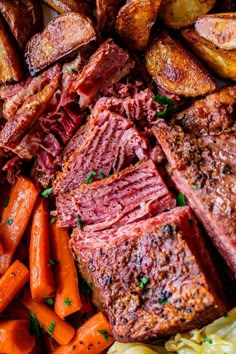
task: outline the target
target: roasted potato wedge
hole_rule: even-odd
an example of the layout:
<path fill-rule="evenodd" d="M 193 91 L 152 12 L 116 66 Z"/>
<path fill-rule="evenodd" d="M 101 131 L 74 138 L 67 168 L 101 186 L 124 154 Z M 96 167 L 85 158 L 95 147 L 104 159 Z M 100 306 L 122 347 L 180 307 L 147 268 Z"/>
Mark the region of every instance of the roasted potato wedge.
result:
<path fill-rule="evenodd" d="M 121 3 L 124 0 L 96 0 L 97 12 L 97 18 L 98 28 L 100 32 L 108 33 L 114 28 L 116 20 L 116 17 L 120 7 Z"/>
<path fill-rule="evenodd" d="M 215 4 L 216 0 L 162 0 L 161 6 L 160 8 L 159 15 L 167 26 L 175 28 L 179 28 L 186 27 L 194 23 L 198 17 L 204 15 L 210 11 Z"/>
<path fill-rule="evenodd" d="M 20 48 L 24 48 L 28 40 L 37 32 L 42 30 L 43 26 L 43 21 L 41 5 L 38 1 L 32 0 L 0 0 L 0 11 L 8 24 L 12 33 L 16 39 L 20 47 Z"/>
<path fill-rule="evenodd" d="M 58 13 L 63 14 L 69 12 L 76 12 L 88 15 L 91 14 L 91 3 L 85 0 L 44 0 L 42 1 Z"/>
<path fill-rule="evenodd" d="M 196 58 L 182 46 L 180 42 L 172 38 L 167 33 L 163 31 L 158 38 L 157 38 L 152 42 L 145 55 L 146 63 L 146 67 L 149 73 L 158 85 L 170 92 L 187 97 L 194 97 L 204 95 L 215 90 L 216 85 L 210 75 Z"/>
<path fill-rule="evenodd" d="M 4 83 L 14 81 L 18 81 L 22 79 L 23 73 L 23 64 L 21 60 L 17 49 L 17 45 L 14 40 L 5 23 L 4 19 L 0 16 L 0 83 Z"/>
<path fill-rule="evenodd" d="M 222 14 L 218 14 L 206 15 L 198 18 L 195 24 L 195 29 L 201 36 L 210 41 L 218 47 L 223 49 L 228 50 L 236 49 L 236 13 L 224 13 Z"/>
<path fill-rule="evenodd" d="M 236 80 L 236 50 L 229 51 L 221 49 L 217 47 L 211 42 L 207 40 L 202 37 L 193 29 L 185 29 L 181 31 L 184 38 L 189 45 L 198 56 L 217 74 L 221 77 Z"/>
<path fill-rule="evenodd" d="M 162 0 L 133 0 L 121 8 L 118 14 L 116 22 L 116 31 L 122 40 L 125 45 L 129 48 L 140 51 L 145 50 L 148 44 L 150 33 L 152 27 L 155 22 L 158 10 Z"/>
<path fill-rule="evenodd" d="M 39 33 L 32 37 L 27 44 L 25 54 L 26 61 L 31 75 L 33 75 L 55 62 L 75 52 L 80 47 L 88 43 L 96 38 L 95 29 L 90 19 L 84 15 L 74 12 L 70 12 L 59 16 L 52 20 L 47 26 L 42 33 Z"/>

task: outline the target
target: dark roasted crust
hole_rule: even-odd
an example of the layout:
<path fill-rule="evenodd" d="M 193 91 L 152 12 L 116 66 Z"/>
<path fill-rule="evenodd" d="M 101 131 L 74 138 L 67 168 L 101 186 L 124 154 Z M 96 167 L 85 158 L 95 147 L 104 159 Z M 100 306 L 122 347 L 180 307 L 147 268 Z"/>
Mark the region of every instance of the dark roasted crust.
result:
<path fill-rule="evenodd" d="M 81 13 L 86 15 L 90 15 L 91 13 L 91 3 L 86 0 L 44 0 L 42 1 L 60 14 L 63 14 L 69 12 L 76 12 Z"/>

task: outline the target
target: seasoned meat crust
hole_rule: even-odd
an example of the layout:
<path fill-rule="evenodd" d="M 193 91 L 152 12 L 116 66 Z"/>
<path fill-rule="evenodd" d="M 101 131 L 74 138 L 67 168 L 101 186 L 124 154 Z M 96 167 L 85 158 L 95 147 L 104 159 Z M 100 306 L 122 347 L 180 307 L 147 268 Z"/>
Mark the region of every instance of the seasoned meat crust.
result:
<path fill-rule="evenodd" d="M 202 326 L 220 316 L 225 310 L 220 298 L 221 294 L 221 285 L 214 267 L 193 215 L 188 207 L 179 207 L 150 219 L 124 226 L 118 229 L 107 230 L 100 232 L 87 232 L 80 229 L 75 229 L 72 236 L 71 246 L 78 260 L 81 273 L 88 282 L 92 282 L 93 294 L 96 305 L 105 310 L 109 317 L 115 339 L 122 342 L 133 341 L 143 341 L 158 337 L 162 337 Z"/>

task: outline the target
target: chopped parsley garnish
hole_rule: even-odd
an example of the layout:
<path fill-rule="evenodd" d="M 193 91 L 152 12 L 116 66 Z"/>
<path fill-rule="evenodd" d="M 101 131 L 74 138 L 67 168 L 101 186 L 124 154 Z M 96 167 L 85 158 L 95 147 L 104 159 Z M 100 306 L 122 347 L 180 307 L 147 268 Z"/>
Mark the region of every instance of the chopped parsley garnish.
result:
<path fill-rule="evenodd" d="M 206 337 L 202 339 L 202 343 L 206 342 L 210 344 L 212 344 L 212 340 Z"/>
<path fill-rule="evenodd" d="M 70 306 L 71 306 L 72 299 L 71 299 L 67 297 L 64 302 L 65 305 L 69 307 Z"/>
<path fill-rule="evenodd" d="M 51 193 L 53 192 L 53 188 L 49 188 L 45 190 L 40 194 L 45 198 L 48 198 Z"/>
<path fill-rule="evenodd" d="M 186 204 L 186 202 L 185 197 L 183 193 L 179 193 L 177 197 L 177 205 L 180 206 L 185 206 Z"/>
<path fill-rule="evenodd" d="M 98 93 L 98 98 L 101 98 L 102 96 L 102 94 L 100 93 Z"/>
<path fill-rule="evenodd" d="M 50 265 L 53 266 L 58 264 L 61 262 L 58 260 L 50 259 L 49 262 Z"/>
<path fill-rule="evenodd" d="M 157 113 L 157 117 L 161 118 L 165 118 L 167 115 L 169 111 L 169 106 L 166 106 L 163 111 Z"/>
<path fill-rule="evenodd" d="M 52 321 L 48 328 L 46 330 L 47 333 L 51 335 L 53 332 L 56 326 L 56 322 L 54 321 Z"/>
<path fill-rule="evenodd" d="M 90 184 L 92 182 L 93 178 L 94 176 L 95 178 L 96 172 L 92 170 L 90 174 L 87 179 L 86 178 L 85 184 Z"/>
<path fill-rule="evenodd" d="M 89 319 L 90 319 L 91 316 L 87 313 L 83 313 L 81 318 L 83 322 L 85 322 Z"/>
<path fill-rule="evenodd" d="M 87 107 L 83 112 L 85 116 L 86 116 L 90 115 L 91 111 L 91 110 Z"/>
<path fill-rule="evenodd" d="M 159 94 L 158 94 L 154 97 L 154 101 L 160 104 L 165 105 L 174 106 L 176 105 L 174 105 L 172 100 L 166 96 Z"/>
<path fill-rule="evenodd" d="M 192 185 L 193 190 L 194 189 L 197 189 L 199 187 L 196 185 Z"/>
<path fill-rule="evenodd" d="M 48 298 L 43 301 L 50 306 L 53 306 L 54 304 L 54 299 L 52 298 Z"/>
<path fill-rule="evenodd" d="M 13 220 L 11 219 L 6 219 L 6 224 L 8 225 L 12 225 L 13 224 Z"/>
<path fill-rule="evenodd" d="M 224 316 L 224 318 L 227 318 L 229 316 L 228 313 L 225 313 Z"/>
<path fill-rule="evenodd" d="M 55 223 L 56 219 L 56 217 L 52 217 L 50 221 L 50 223 L 53 223 L 51 224 Z"/>
<path fill-rule="evenodd" d="M 140 288 L 144 288 L 145 286 L 145 284 L 146 286 L 149 281 L 149 279 L 145 277 L 144 276 L 141 280 L 141 281 L 139 285 Z"/>
<path fill-rule="evenodd" d="M 83 228 L 83 223 L 80 216 L 78 214 L 77 217 L 76 216 L 78 224 L 81 229 Z"/>
<path fill-rule="evenodd" d="M 159 304 L 164 305 L 168 305 L 169 304 L 168 300 L 164 299 L 159 299 L 158 303 L 159 301 Z"/>
<path fill-rule="evenodd" d="M 4 207 L 7 207 L 9 202 L 9 196 L 7 196 L 4 202 Z"/>
<path fill-rule="evenodd" d="M 102 172 L 100 172 L 99 175 L 100 178 L 103 179 L 105 178 L 105 174 Z"/>
<path fill-rule="evenodd" d="M 39 337 L 40 335 L 40 330 L 39 325 L 36 318 L 35 314 L 32 312 L 30 312 L 29 315 L 29 328 L 31 335 L 36 335 L 34 336 Z"/>
<path fill-rule="evenodd" d="M 70 68 L 70 72 L 74 73 L 75 71 L 75 69 L 74 68 Z"/>
<path fill-rule="evenodd" d="M 112 339 L 112 337 L 107 331 L 102 329 L 103 330 L 98 330 L 99 333 L 102 334 L 106 342 L 108 342 L 109 337 L 111 337 Z"/>

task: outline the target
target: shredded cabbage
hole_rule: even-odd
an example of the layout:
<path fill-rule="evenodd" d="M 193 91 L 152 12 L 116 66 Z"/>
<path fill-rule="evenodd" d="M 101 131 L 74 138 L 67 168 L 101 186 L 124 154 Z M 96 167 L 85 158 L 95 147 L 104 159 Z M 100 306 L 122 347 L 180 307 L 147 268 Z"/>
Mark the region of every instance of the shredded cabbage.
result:
<path fill-rule="evenodd" d="M 178 334 L 165 343 L 165 347 L 166 348 L 154 345 L 148 345 L 140 343 L 123 343 L 115 342 L 108 351 L 108 354 L 166 354 L 170 353 L 181 354 L 236 354 L 236 308 L 234 308 L 226 315 L 218 319 L 211 324 L 199 330 L 195 330 L 182 334 Z"/>

